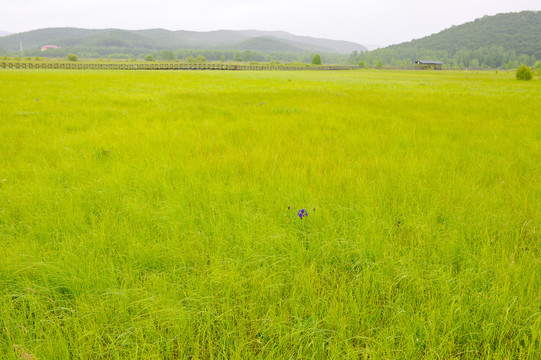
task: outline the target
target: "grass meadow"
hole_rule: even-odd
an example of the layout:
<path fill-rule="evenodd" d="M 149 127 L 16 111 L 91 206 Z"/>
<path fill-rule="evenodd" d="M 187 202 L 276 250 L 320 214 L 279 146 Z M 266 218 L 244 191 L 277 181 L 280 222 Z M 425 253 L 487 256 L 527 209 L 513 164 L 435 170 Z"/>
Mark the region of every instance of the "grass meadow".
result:
<path fill-rule="evenodd" d="M 541 80 L 515 81 L 513 72 L 441 72 L 361 70 L 328 72 L 106 71 L 1 70 L 0 79 L 0 359 L 541 359 Z M 308 217 L 299 218 L 298 210 L 307 209 Z"/>

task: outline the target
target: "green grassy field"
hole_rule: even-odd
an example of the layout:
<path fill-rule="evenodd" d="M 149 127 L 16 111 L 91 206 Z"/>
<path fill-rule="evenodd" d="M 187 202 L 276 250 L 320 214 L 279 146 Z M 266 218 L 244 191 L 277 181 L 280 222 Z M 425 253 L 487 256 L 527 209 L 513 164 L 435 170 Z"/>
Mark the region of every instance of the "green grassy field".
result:
<path fill-rule="evenodd" d="M 332 72 L 213 72 L 1 71 L 0 76 L 0 359 L 448 359 L 537 359 L 541 357 L 541 105 L 541 79 L 519 83 L 512 72 L 411 72 L 367 70 Z M 303 207 L 309 214 L 301 219 L 297 214 Z"/>

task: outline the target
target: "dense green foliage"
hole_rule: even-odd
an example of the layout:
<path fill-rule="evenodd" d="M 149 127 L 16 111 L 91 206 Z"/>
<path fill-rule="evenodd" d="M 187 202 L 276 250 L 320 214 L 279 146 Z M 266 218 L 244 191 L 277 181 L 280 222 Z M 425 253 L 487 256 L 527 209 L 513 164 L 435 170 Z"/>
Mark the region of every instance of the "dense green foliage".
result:
<path fill-rule="evenodd" d="M 40 46 L 51 43 L 62 45 L 60 49 L 47 49 L 46 57 L 66 57 L 71 51 L 84 58 L 144 59 L 149 52 L 157 59 L 171 61 L 203 56 L 210 61 L 263 62 L 277 61 L 310 63 L 314 52 L 320 53 L 324 63 L 346 64 L 355 65 L 360 63 L 362 58 L 364 65 L 374 67 L 379 65 L 409 68 L 414 66 L 414 60 L 441 60 L 446 68 L 517 68 L 521 63 L 532 67 L 541 56 L 541 11 L 525 11 L 484 17 L 474 21 L 444 30 L 439 33 L 416 40 L 365 53 L 363 46 L 348 42 L 296 36 L 284 32 L 244 31 L 213 31 L 209 32 L 171 31 L 160 29 L 130 31 L 113 29 L 99 30 L 88 30 L 72 28 L 61 28 L 45 29 L 7 36 L 0 38 L 0 55 L 41 56 Z M 20 39 L 25 45 L 23 54 L 19 53 Z"/>
<path fill-rule="evenodd" d="M 118 359 L 539 359 L 541 348 L 541 241 L 541 178 L 539 158 L 541 81 L 516 82 L 513 72 L 410 72 L 374 70 L 331 72 L 209 72 L 1 71 L 0 79 L 0 209 L 0 354 L 12 359 Z M 300 220 L 297 211 L 305 207 L 310 215 Z"/>
<path fill-rule="evenodd" d="M 541 59 L 541 11 L 524 11 L 526 12 L 501 14 L 493 16 L 487 16 L 468 23 L 450 28 L 436 34 L 408 42 L 369 52 L 363 56 L 364 60 L 372 65 L 381 59 L 386 65 L 403 66 L 411 66 L 415 60 L 435 60 L 442 61 L 448 66 L 461 68 L 465 67 L 474 68 L 488 67 L 493 68 L 499 67 L 516 68 L 522 63 L 533 66 L 537 59 Z"/>
<path fill-rule="evenodd" d="M 516 70 L 516 79 L 519 80 L 531 80 L 533 77 L 532 72 L 530 68 L 523 64 Z"/>
<path fill-rule="evenodd" d="M 184 50 L 208 51 L 223 52 L 218 55 L 218 59 L 229 52 L 255 51 L 268 55 L 276 53 L 293 53 L 297 56 L 302 56 L 307 53 L 319 52 L 331 54 L 346 54 L 354 51 L 361 51 L 366 49 L 361 45 L 344 41 L 320 39 L 298 36 L 283 32 L 245 31 L 232 31 L 226 30 L 206 32 L 174 31 L 159 29 L 131 31 L 114 29 L 92 30 L 69 28 L 51 28 L 38 30 L 6 36 L 0 38 L 0 49 L 4 49 L 0 54 L 12 55 L 19 54 L 20 42 L 24 45 L 24 56 L 31 56 L 40 55 L 40 47 L 47 44 L 59 45 L 62 49 L 48 50 L 47 56 L 56 56 L 65 57 L 70 51 L 86 58 L 109 57 L 136 57 L 153 52 L 153 56 L 166 51 L 173 53 Z M 201 55 L 209 58 L 208 54 L 199 53 Z"/>
<path fill-rule="evenodd" d="M 321 65 L 322 63 L 321 56 L 318 54 L 316 54 L 312 57 L 311 64 L 316 65 Z"/>
<path fill-rule="evenodd" d="M 301 52 L 305 52 L 306 50 L 295 46 L 291 44 L 283 42 L 278 39 L 270 37 L 255 37 L 242 42 L 235 45 L 235 50 L 244 50 L 266 52 Z"/>
<path fill-rule="evenodd" d="M 70 61 L 76 61 L 78 60 L 78 56 L 75 54 L 68 54 L 67 59 Z"/>

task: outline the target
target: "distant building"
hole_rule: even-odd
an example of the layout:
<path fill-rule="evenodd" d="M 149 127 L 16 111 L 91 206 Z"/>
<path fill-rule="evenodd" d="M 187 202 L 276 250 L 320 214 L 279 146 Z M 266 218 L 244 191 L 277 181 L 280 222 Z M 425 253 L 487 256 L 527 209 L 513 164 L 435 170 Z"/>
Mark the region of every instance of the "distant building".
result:
<path fill-rule="evenodd" d="M 42 53 L 43 51 L 47 51 L 49 49 L 58 49 L 62 47 L 55 45 L 44 45 L 46 46 L 42 46 L 41 49 Z"/>
<path fill-rule="evenodd" d="M 416 62 L 415 60 L 416 67 L 421 69 L 425 69 L 442 70 L 443 66 L 443 63 L 438 61 L 424 60 L 417 60 Z"/>

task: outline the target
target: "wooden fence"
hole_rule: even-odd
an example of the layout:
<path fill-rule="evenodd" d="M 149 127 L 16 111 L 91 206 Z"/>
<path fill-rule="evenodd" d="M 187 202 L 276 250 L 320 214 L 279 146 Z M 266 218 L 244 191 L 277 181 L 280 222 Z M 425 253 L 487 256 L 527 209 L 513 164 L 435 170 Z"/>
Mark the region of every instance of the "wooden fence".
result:
<path fill-rule="evenodd" d="M 241 65 L 214 63 L 112 63 L 96 63 L 74 62 L 26 62 L 0 61 L 0 69 L 55 69 L 78 70 L 230 70 L 261 71 L 284 70 L 290 71 L 295 70 L 344 70 L 359 69 L 358 66 L 335 65 L 307 67 L 287 66 L 251 65 Z"/>

